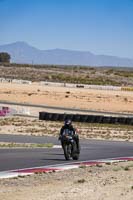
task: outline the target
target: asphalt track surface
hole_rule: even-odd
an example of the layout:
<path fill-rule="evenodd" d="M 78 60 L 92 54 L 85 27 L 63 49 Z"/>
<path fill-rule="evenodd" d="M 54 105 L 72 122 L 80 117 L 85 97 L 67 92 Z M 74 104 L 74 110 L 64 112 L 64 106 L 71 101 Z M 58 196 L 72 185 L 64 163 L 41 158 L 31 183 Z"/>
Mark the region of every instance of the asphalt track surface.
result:
<path fill-rule="evenodd" d="M 65 161 L 62 149 L 60 148 L 31 148 L 27 149 L 23 148 L 4 148 L 6 149 L 1 148 L 0 151 L 0 171 L 12 170 L 17 169 L 36 167 L 52 165 L 59 164 L 63 164 L 71 162 L 73 162 L 73 160 L 67 161 Z M 104 159 L 120 157 L 124 157 L 133 156 L 133 143 L 129 142 L 123 142 L 92 140 L 80 140 L 81 148 L 81 152 L 80 156 L 79 161 L 86 161 L 98 159 Z M 19 136 L 6 135 L 2 134 L 4 135 L 0 135 L 0 141 L 7 142 L 31 143 L 52 143 L 56 145 L 60 145 L 60 143 L 57 138 L 53 137 L 47 137 L 27 136 L 23 136 L 17 135 Z"/>

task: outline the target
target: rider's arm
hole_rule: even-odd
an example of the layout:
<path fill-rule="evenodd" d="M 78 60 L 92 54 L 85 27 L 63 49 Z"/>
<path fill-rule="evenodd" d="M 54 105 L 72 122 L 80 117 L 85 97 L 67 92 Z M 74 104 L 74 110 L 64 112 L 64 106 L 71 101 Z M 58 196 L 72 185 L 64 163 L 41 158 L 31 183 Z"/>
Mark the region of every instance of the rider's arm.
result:
<path fill-rule="evenodd" d="M 60 130 L 60 135 L 62 135 L 64 130 L 63 126 Z"/>
<path fill-rule="evenodd" d="M 75 134 L 76 134 L 76 131 L 74 127 L 72 125 L 71 127 L 71 131 Z"/>
<path fill-rule="evenodd" d="M 60 140 L 62 136 L 64 128 L 63 130 L 63 126 L 60 130 L 59 137 L 58 139 Z"/>

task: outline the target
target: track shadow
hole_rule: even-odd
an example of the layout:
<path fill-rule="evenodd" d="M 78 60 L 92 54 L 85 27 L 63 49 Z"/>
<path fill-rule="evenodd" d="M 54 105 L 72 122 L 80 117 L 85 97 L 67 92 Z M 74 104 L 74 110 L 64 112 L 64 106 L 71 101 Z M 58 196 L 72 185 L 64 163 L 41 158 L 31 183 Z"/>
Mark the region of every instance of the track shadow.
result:
<path fill-rule="evenodd" d="M 43 161 L 65 161 L 65 157 L 64 159 L 55 159 L 51 158 L 48 158 L 44 159 L 40 159 Z"/>
<path fill-rule="evenodd" d="M 46 155 L 65 155 L 62 153 L 43 153 Z"/>

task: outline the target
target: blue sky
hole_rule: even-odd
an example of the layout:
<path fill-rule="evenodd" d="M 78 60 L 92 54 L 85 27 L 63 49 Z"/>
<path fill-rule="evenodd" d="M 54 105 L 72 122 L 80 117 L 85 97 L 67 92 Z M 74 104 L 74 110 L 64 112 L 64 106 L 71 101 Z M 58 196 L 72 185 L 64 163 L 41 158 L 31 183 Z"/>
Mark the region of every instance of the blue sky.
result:
<path fill-rule="evenodd" d="M 133 58 L 133 0 L 0 0 L 0 45 L 14 42 L 19 41 L 24 41 L 40 49 L 50 49 L 59 48 L 75 50 L 90 51 L 95 54 L 102 54 Z"/>

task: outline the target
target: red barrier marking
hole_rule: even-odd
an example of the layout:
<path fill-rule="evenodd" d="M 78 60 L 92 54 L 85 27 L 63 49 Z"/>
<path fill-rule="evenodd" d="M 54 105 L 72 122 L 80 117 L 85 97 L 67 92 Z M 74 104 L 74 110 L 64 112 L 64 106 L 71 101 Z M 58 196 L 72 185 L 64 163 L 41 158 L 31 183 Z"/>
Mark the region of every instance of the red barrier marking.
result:
<path fill-rule="evenodd" d="M 69 169 L 73 169 L 73 167 L 76 168 L 76 166 L 79 167 L 83 165 L 88 165 L 88 166 L 90 165 L 91 166 L 100 164 L 108 162 L 112 162 L 112 161 L 116 162 L 129 161 L 133 161 L 133 157 L 120 157 L 118 158 L 113 158 L 100 160 L 84 161 L 79 162 L 75 163 L 71 163 L 64 165 L 65 164 L 58 166 L 54 165 L 56 166 L 47 167 L 43 166 L 45 167 L 39 167 L 26 169 L 22 169 L 7 171 L 4 173 L 4 176 L 3 176 L 3 172 L 0 172 L 0 178 L 6 178 L 15 177 L 21 175 L 26 175 L 36 173 L 44 173 L 48 172 L 63 171 Z M 13 175 L 14 172 L 14 177 Z M 26 174 L 23 174 L 24 173 Z"/>

